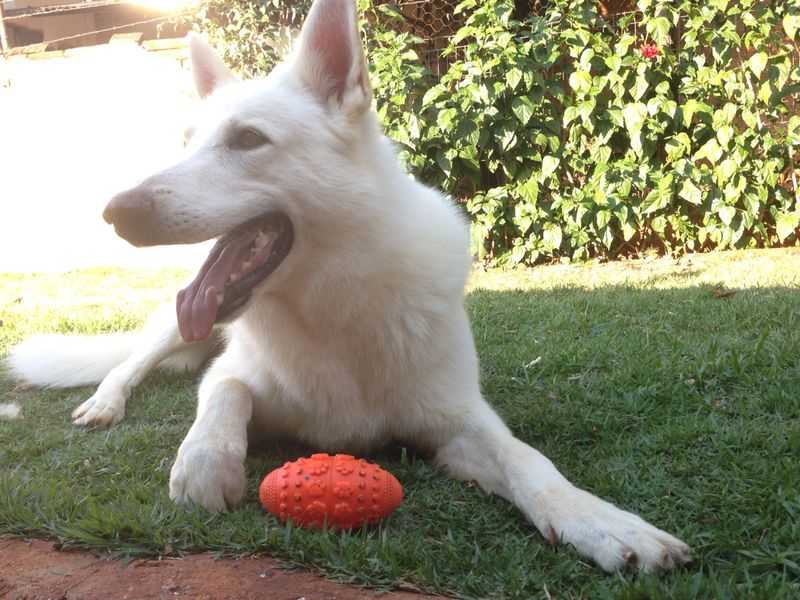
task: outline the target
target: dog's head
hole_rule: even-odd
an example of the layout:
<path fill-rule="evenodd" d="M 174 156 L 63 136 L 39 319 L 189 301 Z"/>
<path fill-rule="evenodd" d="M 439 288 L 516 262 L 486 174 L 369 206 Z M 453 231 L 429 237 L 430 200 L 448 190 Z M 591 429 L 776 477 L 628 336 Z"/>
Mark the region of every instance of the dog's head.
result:
<path fill-rule="evenodd" d="M 103 215 L 120 236 L 136 246 L 191 243 L 220 238 L 192 283 L 179 293 L 177 305 L 181 335 L 188 341 L 207 338 L 214 323 L 231 317 L 248 302 L 252 294 L 294 252 L 299 240 L 317 225 L 327 222 L 328 230 L 346 231 L 358 226 L 364 206 L 363 165 L 373 159 L 381 139 L 371 107 L 372 98 L 352 0 L 316 0 L 307 18 L 295 54 L 263 80 L 239 82 L 201 38 L 190 37 L 190 52 L 194 78 L 199 95 L 204 98 L 195 124 L 189 130 L 186 159 L 111 199 Z"/>

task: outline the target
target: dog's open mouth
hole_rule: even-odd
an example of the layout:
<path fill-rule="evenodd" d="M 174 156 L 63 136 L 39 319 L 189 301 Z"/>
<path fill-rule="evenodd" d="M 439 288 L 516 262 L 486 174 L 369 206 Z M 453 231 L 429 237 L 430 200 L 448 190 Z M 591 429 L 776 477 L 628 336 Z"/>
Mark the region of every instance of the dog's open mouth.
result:
<path fill-rule="evenodd" d="M 209 336 L 215 323 L 230 317 L 247 303 L 254 288 L 268 277 L 280 264 L 288 254 L 293 242 L 293 227 L 288 217 L 282 212 L 272 212 L 241 224 L 223 236 L 217 241 L 194 280 L 177 294 L 177 311 L 179 330 L 184 340 L 188 342 L 203 340 Z"/>

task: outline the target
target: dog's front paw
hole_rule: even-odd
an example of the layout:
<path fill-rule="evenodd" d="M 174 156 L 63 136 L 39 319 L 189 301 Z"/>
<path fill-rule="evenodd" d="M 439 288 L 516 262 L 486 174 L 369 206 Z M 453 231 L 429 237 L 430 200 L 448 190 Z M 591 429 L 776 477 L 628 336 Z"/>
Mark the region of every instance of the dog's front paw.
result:
<path fill-rule="evenodd" d="M 591 559 L 608 572 L 629 568 L 650 572 L 668 570 L 691 561 L 690 549 L 685 543 L 671 535 L 651 525 L 636 515 L 625 511 L 582 490 L 571 486 L 545 491 L 536 499 L 541 502 L 543 519 L 537 525 L 541 532 L 553 543 L 561 542 L 571 544 L 581 554 Z"/>
<path fill-rule="evenodd" d="M 75 425 L 91 427 L 111 427 L 121 421 L 125 414 L 126 399 L 122 391 L 111 389 L 98 389 L 93 396 L 84 402 L 73 411 L 71 416 Z"/>
<path fill-rule="evenodd" d="M 237 505 L 243 497 L 246 485 L 246 479 L 243 461 L 236 455 L 216 447 L 200 443 L 183 443 L 171 471 L 170 482 L 170 498 L 179 503 L 193 503 L 213 512 L 224 511 Z"/>

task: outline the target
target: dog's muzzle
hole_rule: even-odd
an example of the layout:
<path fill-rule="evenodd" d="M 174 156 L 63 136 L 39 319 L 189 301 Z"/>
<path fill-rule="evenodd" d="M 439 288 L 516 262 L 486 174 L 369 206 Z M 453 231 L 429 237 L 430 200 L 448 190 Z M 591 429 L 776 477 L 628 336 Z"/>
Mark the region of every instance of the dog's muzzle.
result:
<path fill-rule="evenodd" d="M 155 199 L 151 193 L 139 186 L 118 194 L 111 199 L 103 211 L 103 217 L 106 222 L 113 225 L 117 234 L 136 247 L 156 245 L 164 242 L 157 239 L 155 234 L 158 230 L 155 221 Z"/>

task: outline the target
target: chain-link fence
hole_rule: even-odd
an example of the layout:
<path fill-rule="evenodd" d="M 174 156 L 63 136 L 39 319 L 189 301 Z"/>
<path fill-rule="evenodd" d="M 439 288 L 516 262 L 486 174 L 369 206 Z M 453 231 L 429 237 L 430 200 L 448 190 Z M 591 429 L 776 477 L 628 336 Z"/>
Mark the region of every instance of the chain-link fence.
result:
<path fill-rule="evenodd" d="M 450 62 L 458 59 L 459 55 L 458 50 L 444 58 L 441 51 L 446 48 L 449 40 L 464 23 L 466 11 L 455 15 L 455 8 L 462 0 L 378 0 L 377 4 L 389 4 L 398 9 L 404 17 L 404 21 L 398 28 L 413 34 L 424 40 L 418 51 L 421 58 L 428 66 L 437 78 L 445 72 Z M 598 0 L 598 14 L 605 18 L 613 18 L 618 15 L 635 10 L 636 6 L 635 0 Z M 542 14 L 551 5 L 551 0 L 515 0 L 515 18 L 523 19 L 533 14 Z"/>

